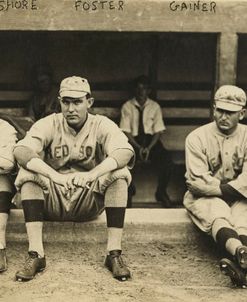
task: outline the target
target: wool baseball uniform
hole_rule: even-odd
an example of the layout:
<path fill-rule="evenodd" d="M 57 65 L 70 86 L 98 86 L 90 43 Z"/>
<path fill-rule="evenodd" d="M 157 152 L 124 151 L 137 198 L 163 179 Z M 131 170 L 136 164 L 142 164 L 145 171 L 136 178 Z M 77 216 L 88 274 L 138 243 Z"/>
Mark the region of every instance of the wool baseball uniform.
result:
<path fill-rule="evenodd" d="M 236 201 L 230 206 L 221 197 L 202 197 L 198 198 L 193 196 L 189 191 L 185 194 L 184 201 L 184 205 L 189 212 L 192 219 L 199 228 L 206 232 L 210 232 L 213 223 L 216 218 L 222 218 L 226 219 L 236 228 L 242 227 L 247 228 L 247 205 L 246 201 L 247 195 L 247 126 L 242 124 L 238 124 L 236 131 L 230 135 L 226 135 L 219 131 L 215 122 L 213 122 L 196 129 L 189 134 L 186 140 L 186 179 L 190 180 L 194 180 L 203 176 L 212 176 L 216 178 L 223 184 L 228 184 L 242 195 L 245 199 Z"/>
<path fill-rule="evenodd" d="M 89 171 L 100 163 L 108 156 L 114 155 L 114 151 L 121 149 L 128 149 L 133 150 L 126 137 L 114 122 L 103 116 L 88 114 L 87 120 L 83 127 L 78 133 L 68 125 L 62 114 L 62 113 L 50 115 L 36 122 L 28 132 L 25 138 L 18 142 L 17 146 L 25 146 L 30 148 L 35 152 L 40 155 L 45 162 L 60 173 L 67 173 L 81 171 Z M 16 181 L 17 188 L 21 187 L 24 182 L 31 181 L 35 182 L 43 187 L 46 193 L 45 206 L 45 215 L 46 219 L 59 220 L 79 220 L 81 221 L 93 219 L 103 211 L 104 206 L 102 197 L 108 185 L 118 178 L 126 179 L 127 183 L 130 183 L 131 177 L 127 167 L 113 171 L 100 177 L 95 182 L 91 184 L 90 189 L 77 188 L 71 197 L 66 195 L 63 187 L 54 183 L 47 178 L 21 168 Z M 133 161 L 130 165 L 132 167 Z"/>

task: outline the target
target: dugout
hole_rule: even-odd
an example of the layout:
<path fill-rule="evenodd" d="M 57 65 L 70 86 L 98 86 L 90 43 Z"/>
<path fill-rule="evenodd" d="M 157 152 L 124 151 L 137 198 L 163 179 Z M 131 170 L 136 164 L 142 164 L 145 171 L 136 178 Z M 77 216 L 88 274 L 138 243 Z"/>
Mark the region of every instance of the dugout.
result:
<path fill-rule="evenodd" d="M 124 1 L 123 10 L 110 9 L 109 6 L 94 11 L 76 10 L 74 1 L 42 1 L 35 0 L 36 8 L 30 5 L 25 9 L 15 9 L 10 7 L 6 10 L 1 10 L 0 39 L 1 66 L 0 81 L 0 112 L 14 114 L 21 118 L 26 116 L 26 105 L 32 91 L 32 83 L 31 69 L 36 63 L 48 62 L 53 69 L 55 82 L 59 83 L 63 77 L 73 74 L 81 74 L 89 79 L 96 100 L 93 112 L 105 114 L 118 123 L 121 104 L 130 97 L 130 80 L 141 74 L 149 74 L 152 80 L 152 96 L 161 105 L 167 130 L 164 139 L 166 147 L 173 152 L 173 159 L 177 166 L 171 183 L 170 192 L 175 205 L 181 205 L 184 188 L 184 139 L 191 130 L 209 121 L 212 95 L 216 87 L 222 84 L 244 83 L 245 38 L 244 13 L 247 9 L 247 3 L 240 1 L 230 1 L 226 3 L 222 1 L 216 2 L 215 11 L 203 11 L 202 7 L 197 10 L 171 10 L 169 1 L 134 0 Z M 141 195 L 137 195 L 135 201 L 138 206 L 147 205 L 156 206 L 153 195 L 154 185 L 148 174 L 147 179 L 139 180 L 146 185 Z"/>

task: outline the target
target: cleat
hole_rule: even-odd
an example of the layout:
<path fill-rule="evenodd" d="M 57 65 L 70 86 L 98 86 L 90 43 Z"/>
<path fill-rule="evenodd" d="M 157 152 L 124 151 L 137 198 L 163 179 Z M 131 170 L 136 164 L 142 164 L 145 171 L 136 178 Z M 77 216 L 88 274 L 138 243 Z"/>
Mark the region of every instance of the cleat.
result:
<path fill-rule="evenodd" d="M 38 253 L 34 251 L 30 251 L 28 252 L 28 256 L 26 259 L 23 269 L 17 272 L 15 278 L 16 276 L 16 280 L 21 282 L 24 281 L 28 281 L 33 279 L 36 274 L 36 273 L 40 272 L 44 270 L 46 266 L 46 261 L 45 257 L 39 257 Z"/>
<path fill-rule="evenodd" d="M 240 246 L 236 249 L 236 253 L 235 256 L 237 261 L 241 268 L 246 269 L 247 269 L 247 247 L 243 245 L 241 246 Z"/>
<path fill-rule="evenodd" d="M 130 279 L 130 272 L 126 265 L 124 263 L 121 256 L 121 250 L 112 250 L 114 251 L 110 251 L 109 255 L 106 256 L 105 265 L 108 269 L 108 270 L 112 272 L 114 278 L 118 279 L 120 281 L 126 281 L 129 277 Z"/>
<path fill-rule="evenodd" d="M 238 287 L 246 288 L 247 284 L 247 282 L 245 274 L 240 267 L 239 267 L 232 261 L 226 258 L 224 258 L 220 260 L 220 269 L 223 274 L 230 277 L 231 280 L 234 285 Z"/>
<path fill-rule="evenodd" d="M 8 267 L 7 264 L 6 249 L 0 249 L 0 273 L 1 273 L 7 270 Z"/>

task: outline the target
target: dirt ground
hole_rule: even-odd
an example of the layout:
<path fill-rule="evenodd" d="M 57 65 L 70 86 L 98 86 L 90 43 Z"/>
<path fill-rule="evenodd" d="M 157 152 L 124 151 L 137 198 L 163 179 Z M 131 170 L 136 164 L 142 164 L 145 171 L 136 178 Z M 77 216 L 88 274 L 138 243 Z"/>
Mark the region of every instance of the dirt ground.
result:
<path fill-rule="evenodd" d="M 120 282 L 112 278 L 111 273 L 106 270 L 103 265 L 105 248 L 105 244 L 87 244 L 71 243 L 67 244 L 53 243 L 46 243 L 47 269 L 33 280 L 25 283 L 14 281 L 14 275 L 17 269 L 21 267 L 27 250 L 27 244 L 16 243 L 12 242 L 8 246 L 9 270 L 0 275 L 0 301 L 33 301 L 37 302 L 42 301 L 88 301 L 115 301 L 153 301 L 157 302 L 184 301 L 222 301 L 226 302 L 239 301 L 247 301 L 247 290 L 233 288 L 229 279 L 220 273 L 218 265 L 219 254 L 211 242 L 205 242 L 204 246 L 177 244 L 166 244 L 159 242 L 152 242 L 148 244 L 129 243 L 124 242 L 125 253 L 123 257 L 130 268 L 132 273 L 132 279 L 125 282 Z"/>

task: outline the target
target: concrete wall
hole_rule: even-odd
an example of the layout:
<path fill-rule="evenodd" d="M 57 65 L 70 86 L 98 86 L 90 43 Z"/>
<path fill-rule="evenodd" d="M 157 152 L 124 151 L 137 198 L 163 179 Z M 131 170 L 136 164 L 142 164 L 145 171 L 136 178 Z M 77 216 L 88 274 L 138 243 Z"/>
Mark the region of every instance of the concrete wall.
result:
<path fill-rule="evenodd" d="M 103 30 L 126 31 L 172 31 L 183 32 L 187 31 L 198 32 L 246 32 L 247 6 L 246 1 L 225 1 L 221 0 L 213 1 L 184 1 L 150 0 L 121 0 L 103 1 L 83 0 L 79 1 L 71 0 L 22 0 L 18 1 L 10 0 L 1 0 L 0 6 L 1 21 L 0 28 L 6 30 L 11 29 L 34 30 Z"/>

